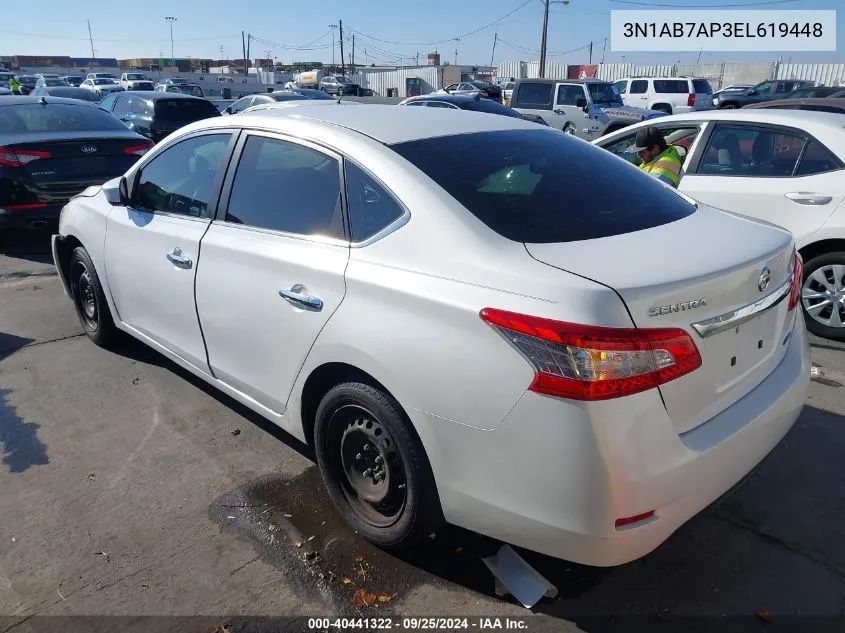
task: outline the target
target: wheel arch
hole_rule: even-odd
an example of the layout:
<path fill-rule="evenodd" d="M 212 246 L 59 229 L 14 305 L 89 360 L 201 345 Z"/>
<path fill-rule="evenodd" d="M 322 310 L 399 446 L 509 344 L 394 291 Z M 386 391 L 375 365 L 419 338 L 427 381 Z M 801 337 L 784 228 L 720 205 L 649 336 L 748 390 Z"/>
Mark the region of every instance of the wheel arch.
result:
<path fill-rule="evenodd" d="M 671 115 L 673 112 L 673 108 L 671 104 L 662 102 L 651 104 L 650 108 L 651 110 L 666 111 Z"/>
<path fill-rule="evenodd" d="M 805 263 L 814 258 L 827 253 L 836 252 L 845 252 L 845 239 L 832 238 L 830 239 L 825 239 L 808 244 L 798 249 Z"/>

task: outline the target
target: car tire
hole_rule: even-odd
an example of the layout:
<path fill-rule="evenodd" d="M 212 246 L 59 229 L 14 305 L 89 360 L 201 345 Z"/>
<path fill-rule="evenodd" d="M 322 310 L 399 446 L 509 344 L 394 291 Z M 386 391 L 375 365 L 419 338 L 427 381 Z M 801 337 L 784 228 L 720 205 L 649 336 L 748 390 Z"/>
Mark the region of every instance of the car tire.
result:
<path fill-rule="evenodd" d="M 576 130 L 575 126 L 571 123 L 566 123 L 562 129 L 562 131 L 566 134 L 574 136 L 576 135 Z"/>
<path fill-rule="evenodd" d="M 120 332 L 114 324 L 100 281 L 93 263 L 85 247 L 76 247 L 72 253 L 68 265 L 68 285 L 77 315 L 86 334 L 96 345 L 103 347 L 110 347 L 119 337 Z"/>
<path fill-rule="evenodd" d="M 721 105 L 720 104 L 719 109 L 737 109 L 738 105 L 730 103 L 728 104 Z"/>
<path fill-rule="evenodd" d="M 335 386 L 325 395 L 316 411 L 314 442 L 318 465 L 331 500 L 346 522 L 367 540 L 381 548 L 399 550 L 414 545 L 436 531 L 444 522 L 432 471 L 425 452 L 406 415 L 396 400 L 379 389 L 364 383 L 348 382 Z"/>
<path fill-rule="evenodd" d="M 820 337 L 838 341 L 845 341 L 845 284 L 842 277 L 845 276 L 845 252 L 832 252 L 819 255 L 804 263 L 804 272 L 802 281 L 801 302 L 807 328 L 812 333 Z M 840 327 L 829 323 L 835 319 L 834 310 L 838 311 Z M 812 307 L 823 305 L 820 309 L 813 310 Z M 824 279 L 828 284 L 820 283 L 819 279 Z"/>
<path fill-rule="evenodd" d="M 663 112 L 668 115 L 672 115 L 672 110 L 670 106 L 664 105 L 660 104 L 662 105 L 657 105 L 652 107 L 651 109 L 655 111 L 658 111 Z"/>

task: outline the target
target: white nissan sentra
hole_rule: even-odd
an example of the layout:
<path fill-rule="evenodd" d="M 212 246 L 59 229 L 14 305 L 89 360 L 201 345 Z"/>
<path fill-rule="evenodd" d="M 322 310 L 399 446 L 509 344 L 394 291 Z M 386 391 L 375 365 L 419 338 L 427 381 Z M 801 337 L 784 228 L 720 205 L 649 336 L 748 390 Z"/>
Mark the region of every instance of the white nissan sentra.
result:
<path fill-rule="evenodd" d="M 53 244 L 55 263 L 89 338 L 105 347 L 126 332 L 314 447 L 326 487 L 341 515 L 364 537 L 385 548 L 404 548 L 450 522 L 525 548 L 588 565 L 613 566 L 644 556 L 744 477 L 779 443 L 803 409 L 809 377 L 809 352 L 799 295 L 802 264 L 788 231 L 696 203 L 600 148 L 522 120 L 486 114 L 374 105 L 349 108 L 302 105 L 195 122 L 171 135 L 136 163 L 123 177 L 86 191 L 65 206 Z"/>

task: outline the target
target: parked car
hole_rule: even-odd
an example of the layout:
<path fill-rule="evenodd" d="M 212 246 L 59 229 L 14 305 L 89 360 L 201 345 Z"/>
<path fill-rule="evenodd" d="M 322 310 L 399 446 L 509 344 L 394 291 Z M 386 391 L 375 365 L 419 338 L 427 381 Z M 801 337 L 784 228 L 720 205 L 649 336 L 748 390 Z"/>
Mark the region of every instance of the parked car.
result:
<path fill-rule="evenodd" d="M 832 96 L 826 98 L 786 99 L 770 101 L 746 106 L 742 109 L 780 109 L 805 110 L 845 114 L 845 98 L 839 98 Z M 845 97 L 845 92 L 841 94 Z"/>
<path fill-rule="evenodd" d="M 102 97 L 111 93 L 124 91 L 124 89 L 112 79 L 106 78 L 97 78 L 91 79 L 89 78 L 82 82 L 80 86 L 82 88 L 90 91 L 98 97 Z"/>
<path fill-rule="evenodd" d="M 55 224 L 62 206 L 89 186 L 101 184 L 123 173 L 153 145 L 148 140 L 132 132 L 109 115 L 80 101 L 55 97 L 10 96 L 0 100 L 0 212 L 0 230 L 21 228 L 42 229 Z"/>
<path fill-rule="evenodd" d="M 509 107 L 512 97 L 513 89 L 516 81 L 509 81 L 500 85 L 502 92 L 502 97 L 504 105 L 508 105 Z"/>
<path fill-rule="evenodd" d="M 249 95 L 239 99 L 225 109 L 223 114 L 237 114 L 255 105 L 268 104 L 273 102 L 294 101 L 298 100 L 305 101 L 311 101 L 312 99 L 304 95 L 299 94 L 292 91 L 277 91 L 272 93 Z"/>
<path fill-rule="evenodd" d="M 327 93 L 340 96 L 345 95 L 357 95 L 360 88 L 359 85 L 351 81 L 348 77 L 337 75 L 331 75 L 322 78 L 319 83 L 319 89 Z"/>
<path fill-rule="evenodd" d="M 15 94 L 8 88 L 4 86 L 0 85 L 0 96 L 7 96 Z"/>
<path fill-rule="evenodd" d="M 198 84 L 188 83 L 178 83 L 176 84 L 160 84 L 155 87 L 156 92 L 176 93 L 199 97 L 205 97 L 204 91 L 202 89 Z"/>
<path fill-rule="evenodd" d="M 298 94 L 315 100 L 335 100 L 335 98 L 322 90 L 297 88 L 298 87 L 290 88 L 285 87 L 285 90 L 294 94 Z M 363 96 L 364 89 L 361 89 L 361 96 Z"/>
<path fill-rule="evenodd" d="M 486 82 L 472 80 L 474 81 L 464 81 L 449 85 L 442 89 L 436 91 L 435 94 L 450 94 L 470 96 L 479 96 L 501 102 L 502 98 L 502 89 L 498 86 Z"/>
<path fill-rule="evenodd" d="M 506 116 L 520 118 L 544 125 L 548 125 L 542 118 L 536 115 L 525 113 L 520 113 L 502 104 L 480 96 L 431 94 L 407 98 L 399 103 L 400 106 L 412 106 L 481 112 Z"/>
<path fill-rule="evenodd" d="M 80 87 L 85 78 L 79 75 L 67 75 L 59 78 L 64 82 L 65 85 L 72 87 Z"/>
<path fill-rule="evenodd" d="M 789 232 L 692 202 L 634 167 L 579 140 L 515 118 L 468 113 L 461 116 L 435 109 L 371 105 L 348 107 L 316 101 L 312 104 L 273 104 L 250 115 L 197 122 L 168 138 L 124 175 L 75 199 L 65 208 L 53 246 L 55 265 L 90 340 L 107 347 L 124 331 L 313 447 L 331 501 L 356 532 L 381 547 L 400 550 L 428 537 L 447 522 L 556 557 L 598 566 L 618 565 L 645 555 L 742 479 L 780 442 L 804 408 L 810 376 L 809 346 L 797 300 L 800 260 Z"/>
<path fill-rule="evenodd" d="M 213 100 L 212 102 L 222 114 L 228 106 L 232 105 L 235 100 L 231 99 L 225 99 L 221 100 Z"/>
<path fill-rule="evenodd" d="M 785 95 L 784 99 L 794 100 L 799 99 L 834 98 L 835 94 L 845 93 L 841 87 L 833 87 L 819 86 L 821 87 L 804 88 L 793 91 Z"/>
<path fill-rule="evenodd" d="M 845 341 L 845 247 L 845 145 L 845 128 L 841 114 L 783 109 L 744 109 L 740 112 L 706 112 L 680 115 L 652 123 L 684 150 L 684 173 L 679 185 L 680 191 L 705 204 L 782 226 L 793 234 L 804 261 L 802 301 L 808 328 L 818 336 Z M 639 160 L 628 151 L 641 124 L 597 140 L 597 145 L 634 163 Z"/>
<path fill-rule="evenodd" d="M 110 79 L 117 83 L 118 81 L 117 77 L 114 74 L 105 72 L 95 73 L 97 72 L 92 72 L 87 74 L 86 79 L 90 79 L 94 80 L 99 79 Z"/>
<path fill-rule="evenodd" d="M 76 88 L 64 85 L 59 86 L 50 86 L 40 87 L 33 90 L 29 95 L 38 97 L 43 96 L 61 97 L 63 98 L 80 100 L 94 106 L 98 105 L 100 98 L 92 91 L 81 88 Z"/>
<path fill-rule="evenodd" d="M 511 107 L 521 113 L 539 116 L 551 127 L 586 140 L 590 140 L 640 121 L 655 119 L 666 115 L 661 111 L 630 107 L 623 104 L 620 96 L 611 83 L 595 79 L 567 80 L 541 79 L 523 79 L 515 83 Z"/>
<path fill-rule="evenodd" d="M 20 83 L 20 91 L 21 95 L 27 95 L 37 86 L 38 78 L 34 75 L 17 75 L 17 79 Z"/>
<path fill-rule="evenodd" d="M 727 93 L 718 99 L 718 103 L 714 103 L 718 109 L 731 109 L 740 108 L 747 105 L 764 101 L 786 98 L 788 94 L 796 90 L 809 89 L 815 87 L 815 83 L 811 81 L 799 80 L 769 80 L 759 83 L 744 91 Z"/>
<path fill-rule="evenodd" d="M 615 82 L 614 86 L 620 94 L 624 103 L 629 106 L 657 110 L 670 114 L 675 114 L 698 110 L 708 110 L 713 108 L 713 92 L 709 81 L 705 78 L 683 77 L 629 77 Z"/>
<path fill-rule="evenodd" d="M 191 82 L 187 79 L 179 77 L 173 78 L 168 78 L 161 80 L 157 83 L 155 87 L 161 86 L 185 84 L 190 84 Z"/>
<path fill-rule="evenodd" d="M 128 91 L 106 96 L 98 106 L 123 122 L 127 127 L 157 143 L 181 127 L 202 119 L 220 116 L 220 112 L 214 104 L 206 99 L 178 93 L 147 91 Z"/>
<path fill-rule="evenodd" d="M 128 73 L 123 73 L 118 83 L 126 90 L 142 90 L 146 91 L 155 90 L 155 83 L 141 73 L 130 72 Z"/>
<path fill-rule="evenodd" d="M 52 87 L 67 86 L 59 77 L 48 77 L 40 76 L 37 81 L 35 88 L 48 87 Z"/>

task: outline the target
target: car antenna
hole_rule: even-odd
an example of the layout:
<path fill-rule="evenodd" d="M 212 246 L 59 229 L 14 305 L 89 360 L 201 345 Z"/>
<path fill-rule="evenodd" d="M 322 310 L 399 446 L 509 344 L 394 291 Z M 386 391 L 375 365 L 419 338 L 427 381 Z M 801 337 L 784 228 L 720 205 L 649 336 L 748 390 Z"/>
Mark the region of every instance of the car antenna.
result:
<path fill-rule="evenodd" d="M 46 106 L 47 104 L 46 98 L 43 94 L 39 100 L 39 104 L 43 106 Z"/>

